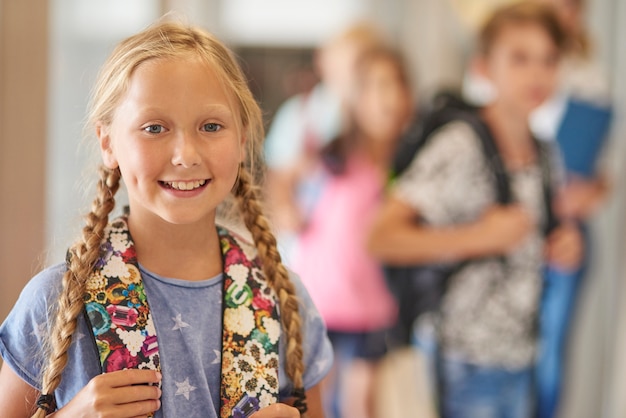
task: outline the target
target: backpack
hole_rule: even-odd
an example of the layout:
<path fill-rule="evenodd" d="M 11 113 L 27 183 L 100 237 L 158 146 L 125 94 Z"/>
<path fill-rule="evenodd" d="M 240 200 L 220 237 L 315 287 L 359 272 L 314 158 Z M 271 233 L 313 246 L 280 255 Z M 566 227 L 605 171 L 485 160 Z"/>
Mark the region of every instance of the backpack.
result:
<path fill-rule="evenodd" d="M 430 140 L 438 129 L 454 121 L 463 121 L 470 125 L 480 140 L 483 152 L 494 175 L 496 196 L 497 203 L 503 205 L 511 204 L 513 200 L 508 174 L 497 148 L 495 141 L 489 128 L 479 115 L 479 108 L 469 105 L 453 93 L 441 93 L 434 100 L 433 108 L 406 132 L 400 140 L 392 167 L 391 179 L 397 177 L 409 166 L 417 154 Z M 438 312 L 442 298 L 447 289 L 449 278 L 466 265 L 469 261 L 463 261 L 452 265 L 442 264 L 407 266 L 384 266 L 385 277 L 388 288 L 398 303 L 398 317 L 397 322 L 391 331 L 390 344 L 402 346 L 410 344 L 412 328 L 415 321 L 420 315 L 429 312 Z M 542 172 L 544 199 L 547 218 L 546 235 L 553 229 L 556 223 L 551 206 L 551 200 L 550 151 L 547 146 L 535 140 Z M 504 256 L 500 261 L 505 262 Z"/>

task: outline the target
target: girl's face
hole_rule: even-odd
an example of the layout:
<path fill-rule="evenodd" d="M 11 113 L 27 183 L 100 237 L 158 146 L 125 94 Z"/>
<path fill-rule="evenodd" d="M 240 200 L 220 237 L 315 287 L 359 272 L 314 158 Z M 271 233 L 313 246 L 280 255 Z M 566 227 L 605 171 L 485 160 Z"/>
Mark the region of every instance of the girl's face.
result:
<path fill-rule="evenodd" d="M 558 76 L 559 51 L 547 32 L 541 26 L 532 23 L 521 23 L 507 26 L 501 29 L 486 55 L 482 59 L 481 67 L 484 74 L 492 83 L 497 93 L 497 101 L 506 106 L 511 110 L 526 116 L 548 98 L 553 92 L 557 84 Z"/>
<path fill-rule="evenodd" d="M 188 224 L 206 220 L 214 221 L 215 209 L 229 194 L 237 176 L 239 163 L 244 157 L 242 134 L 239 115 L 234 106 L 232 97 L 227 93 L 212 69 L 198 58 L 190 56 L 176 59 L 156 59 L 145 62 L 138 66 L 131 77 L 127 92 L 117 107 L 110 126 L 97 126 L 104 162 L 108 168 L 119 167 L 127 189 L 133 218 L 156 217 L 173 224 Z"/>
<path fill-rule="evenodd" d="M 408 120 L 411 110 L 411 97 L 407 87 L 403 81 L 395 63 L 387 59 L 379 59 L 368 64 L 362 79 L 359 90 L 355 96 L 354 107 L 356 122 L 360 132 L 370 139 L 381 141 L 392 141 L 398 138 Z"/>

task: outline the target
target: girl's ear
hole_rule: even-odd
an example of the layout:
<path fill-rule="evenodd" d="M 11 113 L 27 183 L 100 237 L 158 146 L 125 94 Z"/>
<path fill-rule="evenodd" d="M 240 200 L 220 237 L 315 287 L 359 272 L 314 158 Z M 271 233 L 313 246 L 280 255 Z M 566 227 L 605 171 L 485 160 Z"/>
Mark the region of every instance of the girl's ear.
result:
<path fill-rule="evenodd" d="M 99 121 L 95 126 L 96 131 L 96 135 L 98 138 L 102 159 L 105 166 L 110 169 L 116 169 L 119 165 L 112 147 L 109 131 L 108 127 L 107 127 Z"/>

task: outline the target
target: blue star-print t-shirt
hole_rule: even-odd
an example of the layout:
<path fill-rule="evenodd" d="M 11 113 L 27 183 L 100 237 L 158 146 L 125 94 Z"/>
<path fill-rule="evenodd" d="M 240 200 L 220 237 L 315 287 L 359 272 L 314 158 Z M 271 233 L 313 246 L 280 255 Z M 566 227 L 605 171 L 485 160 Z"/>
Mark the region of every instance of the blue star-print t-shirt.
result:
<path fill-rule="evenodd" d="M 221 369 L 222 303 L 222 275 L 206 280 L 193 282 L 161 277 L 139 266 L 158 334 L 163 378 L 162 387 L 161 408 L 154 417 L 173 417 L 177 416 L 215 418 L 219 417 L 219 400 Z M 7 364 L 30 385 L 40 390 L 42 363 L 41 342 L 49 330 L 51 307 L 59 293 L 66 265 L 60 264 L 42 271 L 27 284 L 10 314 L 0 328 L 0 353 Z M 306 389 L 312 388 L 326 375 L 332 364 L 332 351 L 323 321 L 300 280 L 292 274 L 300 301 L 300 313 L 302 317 L 305 364 L 304 384 Z M 99 374 L 99 362 L 86 321 L 81 315 L 69 354 L 69 362 L 64 371 L 61 384 L 54 394 L 59 408 L 67 403 L 94 377 Z M 284 371 L 285 352 L 284 348 L 285 338 L 281 338 L 279 377 L 281 399 L 289 398 L 292 388 Z"/>

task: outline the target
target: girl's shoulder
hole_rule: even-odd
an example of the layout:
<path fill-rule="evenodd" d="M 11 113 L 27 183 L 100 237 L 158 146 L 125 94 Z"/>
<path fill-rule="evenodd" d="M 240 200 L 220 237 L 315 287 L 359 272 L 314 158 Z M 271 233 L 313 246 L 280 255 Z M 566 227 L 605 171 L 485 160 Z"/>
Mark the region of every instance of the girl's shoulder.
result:
<path fill-rule="evenodd" d="M 36 388 L 40 387 L 41 372 L 46 356 L 45 349 L 48 345 L 57 299 L 62 288 L 63 276 L 67 269 L 65 263 L 60 263 L 44 269 L 30 279 L 23 289 L 18 299 L 7 317 L 0 327 L 0 354 L 5 362 L 27 383 Z M 87 343 L 88 339 L 83 339 L 83 343 L 73 343 L 70 348 L 70 353 L 76 353 L 80 349 L 80 355 L 70 354 L 68 369 L 63 373 L 70 379 L 63 379 L 62 386 L 67 389 L 59 400 L 62 405 L 68 401 L 64 397 L 73 396 L 85 383 L 80 379 L 97 374 L 97 358 L 93 352 L 92 343 Z M 78 330 L 75 335 L 77 342 L 90 333 L 81 315 L 78 319 Z M 81 362 L 90 357 L 91 353 L 94 357 L 93 366 L 86 367 Z"/>
<path fill-rule="evenodd" d="M 66 263 L 58 263 L 42 270 L 29 280 L 21 292 L 20 299 L 26 297 L 35 300 L 48 301 L 52 298 L 56 298 L 61 290 L 63 277 L 67 269 Z"/>
<path fill-rule="evenodd" d="M 47 320 L 48 316 L 50 315 L 62 289 L 63 276 L 67 269 L 65 263 L 60 263 L 46 268 L 42 270 L 30 279 L 23 288 L 9 315 L 6 319 L 4 325 L 11 322 L 16 323 L 22 323 L 22 326 L 31 325 L 30 323 L 40 323 Z"/>

